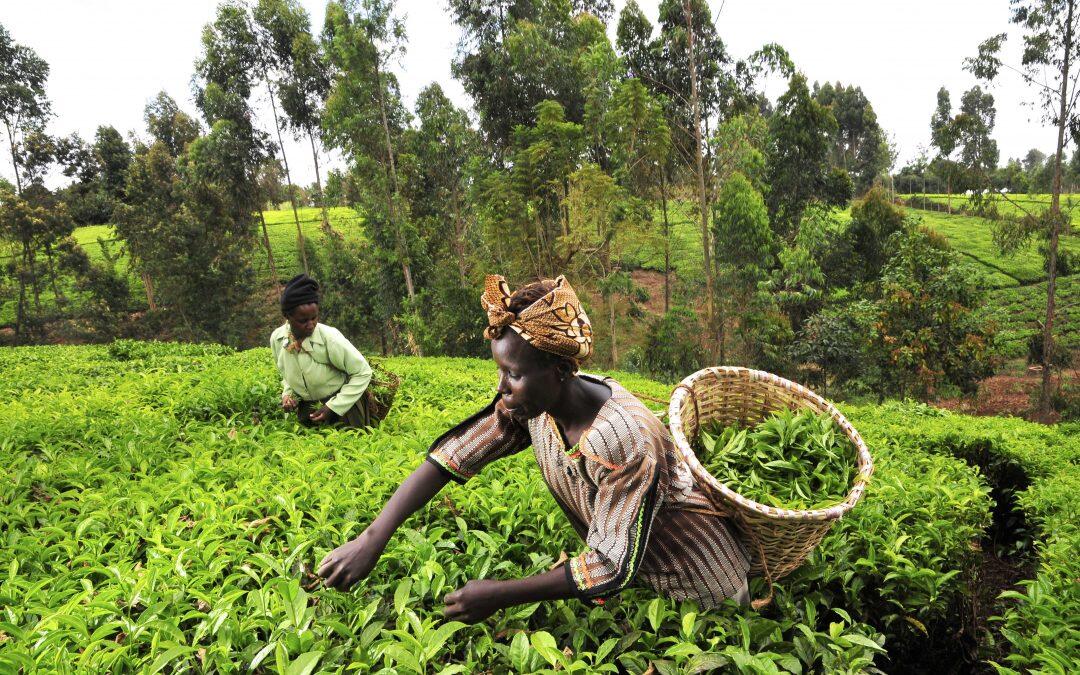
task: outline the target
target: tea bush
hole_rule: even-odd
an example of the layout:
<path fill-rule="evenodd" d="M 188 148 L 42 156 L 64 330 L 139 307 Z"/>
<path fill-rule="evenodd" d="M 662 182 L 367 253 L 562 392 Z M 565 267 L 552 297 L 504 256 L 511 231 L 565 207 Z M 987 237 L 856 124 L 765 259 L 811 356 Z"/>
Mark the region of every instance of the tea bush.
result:
<path fill-rule="evenodd" d="M 0 670 L 224 672 L 577 672 L 690 673 L 713 669 L 743 672 L 874 672 L 891 670 L 950 618 L 954 602 L 970 591 L 972 547 L 990 522 L 991 501 L 983 470 L 964 462 L 990 439 L 994 454 L 1032 466 L 1033 486 L 1019 496 L 1037 527 L 1041 571 L 1001 621 L 1012 651 L 1003 667 L 1021 670 L 1062 661 L 1076 654 L 1075 630 L 1068 623 L 1080 604 L 1075 594 L 1076 513 L 1069 500 L 1078 486 L 1061 471 L 1063 461 L 1075 467 L 1075 450 L 1066 432 L 1015 422 L 915 416 L 905 409 L 853 408 L 851 417 L 869 439 L 878 466 L 864 502 L 836 525 L 805 566 L 777 586 L 775 603 L 760 613 L 730 605 L 707 611 L 633 590 L 599 608 L 573 600 L 517 607 L 474 627 L 441 620 L 441 597 L 472 577 L 500 578 L 542 572 L 582 547 L 540 479 L 528 452 L 503 461 L 466 486 L 451 486 L 392 540 L 374 574 L 349 594 L 319 589 L 311 570 L 326 552 L 362 529 L 441 432 L 491 400 L 495 378 L 491 363 L 472 359 L 386 359 L 380 363 L 404 379 L 391 413 L 375 431 L 304 430 L 277 408 L 279 380 L 265 348 L 245 352 L 158 344 L 4 349 L 0 365 L 0 537 Z M 621 373 L 615 375 L 632 391 L 665 400 L 670 386 Z M 1055 458 L 1044 458 L 1038 444 L 1051 448 Z"/>

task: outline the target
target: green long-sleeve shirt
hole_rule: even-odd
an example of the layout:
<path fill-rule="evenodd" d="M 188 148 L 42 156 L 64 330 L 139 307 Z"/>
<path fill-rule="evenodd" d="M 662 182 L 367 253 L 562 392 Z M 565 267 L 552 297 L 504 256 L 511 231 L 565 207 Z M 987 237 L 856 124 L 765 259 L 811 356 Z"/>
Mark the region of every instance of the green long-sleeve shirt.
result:
<path fill-rule="evenodd" d="M 319 323 L 311 336 L 303 340 L 301 350 L 295 354 L 285 349 L 289 342 L 289 330 L 287 322 L 272 333 L 270 343 L 276 365 L 283 378 L 283 395 L 289 395 L 308 401 L 316 401 L 334 395 L 325 405 L 341 416 L 354 405 L 369 385 L 372 375 L 372 369 L 361 353 L 335 328 Z"/>

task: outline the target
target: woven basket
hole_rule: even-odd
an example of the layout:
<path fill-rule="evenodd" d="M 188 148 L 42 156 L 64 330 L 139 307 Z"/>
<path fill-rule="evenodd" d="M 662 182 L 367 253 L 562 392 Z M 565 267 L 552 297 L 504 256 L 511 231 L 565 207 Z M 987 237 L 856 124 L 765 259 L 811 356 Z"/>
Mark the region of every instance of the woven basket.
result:
<path fill-rule="evenodd" d="M 836 408 L 809 389 L 773 374 L 739 367 L 710 367 L 686 377 L 676 388 L 669 403 L 669 426 L 681 459 L 686 463 L 718 511 L 730 517 L 748 541 L 752 559 L 751 576 L 764 576 L 770 587 L 772 583 L 799 567 L 836 521 L 856 504 L 862 496 L 873 470 L 872 458 L 861 436 Z M 857 475 L 845 500 L 826 509 L 798 510 L 775 508 L 746 498 L 730 489 L 706 471 L 694 453 L 693 444 L 702 423 L 719 422 L 725 425 L 737 424 L 743 427 L 755 425 L 771 413 L 785 409 L 796 410 L 805 408 L 830 416 L 857 448 Z"/>

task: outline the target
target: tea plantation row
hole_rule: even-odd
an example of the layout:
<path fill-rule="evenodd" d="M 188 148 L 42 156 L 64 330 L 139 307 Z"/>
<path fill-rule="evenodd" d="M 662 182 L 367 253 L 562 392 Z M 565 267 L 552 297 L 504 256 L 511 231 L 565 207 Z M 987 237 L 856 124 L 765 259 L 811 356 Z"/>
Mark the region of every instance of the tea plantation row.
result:
<path fill-rule="evenodd" d="M 394 358 L 382 362 L 405 379 L 391 414 L 375 432 L 302 430 L 276 409 L 278 381 L 266 349 L 235 353 L 220 347 L 126 342 L 110 346 L 7 348 L 0 362 L 0 671 L 121 672 L 536 672 L 540 671 L 693 673 L 716 669 L 739 672 L 910 672 L 935 664 L 996 660 L 1001 671 L 1074 672 L 1080 637 L 1070 618 L 1080 613 L 1077 512 L 1077 429 L 960 417 L 913 404 L 846 410 L 869 441 L 878 466 L 864 503 L 837 525 L 805 566 L 778 586 L 775 604 L 760 613 L 730 605 L 709 611 L 635 590 L 599 608 L 575 600 L 518 607 L 475 627 L 441 620 L 441 598 L 472 577 L 502 578 L 542 572 L 582 547 L 524 453 L 496 465 L 466 486 L 450 488 L 392 541 L 374 574 L 351 593 L 321 590 L 310 572 L 326 552 L 359 532 L 441 432 L 491 399 L 494 366 L 479 360 Z M 988 530 L 1008 509 L 993 510 L 991 486 L 1007 484 L 1017 493 L 1030 533 L 1011 540 L 1034 543 L 1038 576 L 1006 602 L 1003 621 L 977 626 L 979 643 L 964 644 Z M 618 373 L 630 390 L 665 399 L 670 386 Z"/>

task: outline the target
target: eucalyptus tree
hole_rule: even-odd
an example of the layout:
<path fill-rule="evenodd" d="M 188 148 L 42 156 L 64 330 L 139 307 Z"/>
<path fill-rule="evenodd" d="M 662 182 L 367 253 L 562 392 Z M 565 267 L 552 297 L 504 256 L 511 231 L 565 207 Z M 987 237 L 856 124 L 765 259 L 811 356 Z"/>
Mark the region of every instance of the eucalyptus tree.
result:
<path fill-rule="evenodd" d="M 330 86 L 330 72 L 321 44 L 313 34 L 308 13 L 296 0 L 258 0 L 252 11 L 253 18 L 266 66 L 264 73 L 272 99 L 276 92 L 286 119 L 274 122 L 289 125 L 295 134 L 306 136 L 311 150 L 324 228 L 330 227 L 320 168 L 319 156 L 321 117 Z M 286 169 L 286 179 L 290 179 L 283 149 L 282 154 Z"/>
<path fill-rule="evenodd" d="M 21 193 L 24 186 L 23 166 L 20 161 L 20 145 L 25 134 L 42 130 L 51 113 L 51 105 L 45 89 L 49 74 L 49 64 L 30 48 L 15 42 L 6 28 L 0 23 L 0 117 L 6 129 L 13 169 L 15 174 L 17 193 Z"/>
<path fill-rule="evenodd" d="M 1056 143 L 1053 157 L 1053 177 L 1049 210 L 1040 214 L 1031 213 L 1015 227 L 1006 226 L 997 232 L 999 241 L 1010 251 L 1038 234 L 1047 238 L 1047 261 L 1048 277 L 1045 319 L 1042 323 L 1042 380 L 1038 405 L 1041 413 L 1049 413 L 1051 401 L 1051 374 L 1050 359 L 1054 351 L 1053 335 L 1060 235 L 1070 223 L 1060 207 L 1068 129 L 1074 138 L 1080 135 L 1080 116 L 1077 109 L 1077 99 L 1080 92 L 1080 34 L 1080 0 L 1012 0 L 1010 22 L 1020 30 L 1024 46 L 1019 64 L 1008 64 L 1000 58 L 1000 51 L 1007 38 L 1007 33 L 997 34 L 980 44 L 977 56 L 966 61 L 966 67 L 979 78 L 993 81 L 1005 70 L 1020 77 L 1033 93 L 1033 101 L 1042 113 L 1043 120 L 1056 128 Z"/>
<path fill-rule="evenodd" d="M 404 22 L 394 14 L 393 3 L 388 0 L 341 0 L 328 3 L 322 40 L 332 69 L 330 92 L 323 117 L 323 128 L 329 143 L 342 150 L 351 163 L 353 172 L 363 178 L 362 199 L 368 229 L 380 251 L 380 261 L 399 266 L 408 304 L 406 314 L 415 318 L 418 290 L 413 268 L 414 258 L 422 253 L 402 190 L 400 156 L 404 148 L 409 115 L 402 102 L 396 77 L 390 67 L 405 52 Z M 419 355 L 420 347 L 411 329 L 407 336 L 410 352 Z"/>

